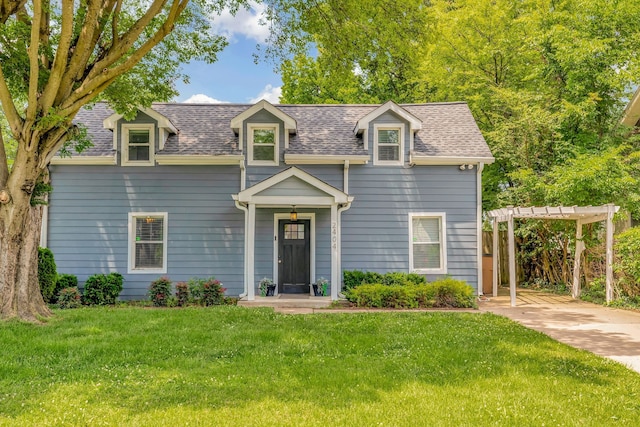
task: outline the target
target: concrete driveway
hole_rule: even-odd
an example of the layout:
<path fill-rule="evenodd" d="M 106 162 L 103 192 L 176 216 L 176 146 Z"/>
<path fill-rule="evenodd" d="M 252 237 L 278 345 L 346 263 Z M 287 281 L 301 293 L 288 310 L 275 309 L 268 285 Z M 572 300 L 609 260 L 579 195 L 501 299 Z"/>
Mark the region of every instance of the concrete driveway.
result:
<path fill-rule="evenodd" d="M 479 310 L 505 316 L 529 328 L 542 332 L 559 341 L 574 347 L 584 349 L 619 362 L 640 373 L 640 312 L 610 308 L 575 300 L 568 296 L 559 296 L 519 289 L 517 293 L 517 307 L 511 307 L 508 293 L 494 298 L 489 296 L 489 301 L 479 302 Z"/>

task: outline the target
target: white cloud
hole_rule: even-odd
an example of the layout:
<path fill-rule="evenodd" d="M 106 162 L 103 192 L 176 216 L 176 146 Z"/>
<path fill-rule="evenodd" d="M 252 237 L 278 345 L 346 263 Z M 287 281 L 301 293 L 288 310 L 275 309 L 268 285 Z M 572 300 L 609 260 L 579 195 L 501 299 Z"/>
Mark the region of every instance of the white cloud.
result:
<path fill-rule="evenodd" d="M 280 102 L 280 98 L 282 94 L 282 87 L 274 87 L 270 84 L 267 84 L 264 89 L 260 92 L 258 96 L 250 100 L 249 103 L 255 103 L 261 100 L 264 99 L 273 104 L 276 104 Z"/>
<path fill-rule="evenodd" d="M 221 101 L 204 94 L 196 94 L 182 102 L 185 103 L 208 104 L 212 104 L 227 103 L 227 101 Z"/>
<path fill-rule="evenodd" d="M 234 16 L 230 13 L 228 9 L 223 10 L 219 15 L 213 18 L 212 24 L 214 31 L 232 41 L 236 35 L 241 35 L 249 39 L 253 39 L 260 43 L 264 43 L 269 35 L 269 28 L 265 25 L 261 25 L 264 21 L 266 6 L 255 1 L 248 1 L 248 8 L 240 8 Z"/>

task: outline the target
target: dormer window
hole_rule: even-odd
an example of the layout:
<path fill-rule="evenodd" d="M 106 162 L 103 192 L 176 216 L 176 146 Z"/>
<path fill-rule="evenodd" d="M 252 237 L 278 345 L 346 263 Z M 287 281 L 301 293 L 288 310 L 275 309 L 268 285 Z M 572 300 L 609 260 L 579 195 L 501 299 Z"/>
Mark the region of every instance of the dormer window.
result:
<path fill-rule="evenodd" d="M 381 165 L 402 165 L 404 158 L 404 137 L 403 126 L 376 125 L 374 127 L 374 164 Z"/>
<path fill-rule="evenodd" d="M 154 128 L 152 124 L 145 125 L 137 124 L 122 124 L 122 165 L 129 166 L 152 166 L 154 163 L 154 151 L 155 147 Z"/>
<path fill-rule="evenodd" d="M 250 165 L 271 165 L 276 166 L 280 163 L 278 162 L 279 148 L 279 126 L 276 124 L 261 124 L 259 125 L 248 125 L 248 159 Z"/>

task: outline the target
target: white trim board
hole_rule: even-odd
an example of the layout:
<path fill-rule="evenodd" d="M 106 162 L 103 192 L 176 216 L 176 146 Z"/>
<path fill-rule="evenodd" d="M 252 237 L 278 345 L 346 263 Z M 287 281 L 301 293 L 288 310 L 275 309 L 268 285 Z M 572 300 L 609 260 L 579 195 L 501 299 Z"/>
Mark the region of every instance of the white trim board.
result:
<path fill-rule="evenodd" d="M 422 274 L 447 274 L 448 269 L 447 260 L 447 231 L 446 212 L 408 212 L 408 232 L 409 254 L 409 272 L 416 272 Z M 440 219 L 440 241 L 441 249 L 440 256 L 441 268 L 437 269 L 414 269 L 413 250 L 413 239 L 412 241 L 413 232 L 412 219 L 415 217 L 438 218 Z"/>
<path fill-rule="evenodd" d="M 167 266 L 168 259 L 167 255 L 168 251 L 168 212 L 128 212 L 128 230 L 127 243 L 128 251 L 127 274 L 166 274 L 168 265 Z M 156 268 L 144 268 L 138 269 L 134 268 L 135 262 L 135 222 L 132 220 L 139 217 L 163 217 L 163 267 L 158 269 Z"/>

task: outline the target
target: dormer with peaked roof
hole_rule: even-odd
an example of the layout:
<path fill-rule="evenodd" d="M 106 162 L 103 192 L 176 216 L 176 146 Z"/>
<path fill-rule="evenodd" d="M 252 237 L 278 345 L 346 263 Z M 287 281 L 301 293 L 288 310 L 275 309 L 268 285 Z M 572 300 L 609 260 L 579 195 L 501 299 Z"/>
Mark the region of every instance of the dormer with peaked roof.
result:
<path fill-rule="evenodd" d="M 289 147 L 289 136 L 297 132 L 297 124 L 295 119 L 265 100 L 261 100 L 233 118 L 230 124 L 231 128 L 238 136 L 240 149 L 246 153 L 247 164 L 254 166 L 278 166 L 283 158 L 284 151 Z"/>
<path fill-rule="evenodd" d="M 361 136 L 366 151 L 371 144 L 373 155 L 373 164 L 383 166 L 404 166 L 409 151 L 413 150 L 413 135 L 422 128 L 422 121 L 407 110 L 392 101 L 389 101 L 370 112 L 358 120 L 353 131 L 357 136 Z"/>

